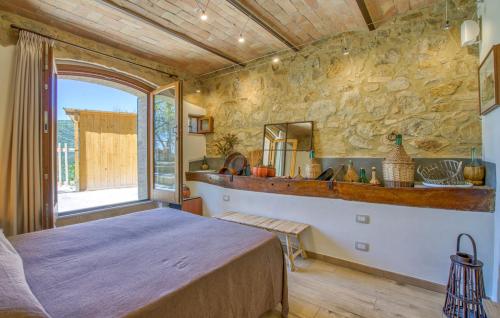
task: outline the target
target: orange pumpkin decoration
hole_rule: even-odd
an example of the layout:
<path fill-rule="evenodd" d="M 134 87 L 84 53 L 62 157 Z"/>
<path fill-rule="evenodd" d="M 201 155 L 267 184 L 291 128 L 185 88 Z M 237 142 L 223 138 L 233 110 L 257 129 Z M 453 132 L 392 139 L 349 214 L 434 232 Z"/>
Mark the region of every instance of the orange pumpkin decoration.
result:
<path fill-rule="evenodd" d="M 267 170 L 267 177 L 275 177 L 276 175 L 276 169 L 273 167 L 268 167 Z"/>
<path fill-rule="evenodd" d="M 257 176 L 260 177 L 267 177 L 268 173 L 268 169 L 269 168 L 265 167 L 262 166 L 257 168 Z"/>

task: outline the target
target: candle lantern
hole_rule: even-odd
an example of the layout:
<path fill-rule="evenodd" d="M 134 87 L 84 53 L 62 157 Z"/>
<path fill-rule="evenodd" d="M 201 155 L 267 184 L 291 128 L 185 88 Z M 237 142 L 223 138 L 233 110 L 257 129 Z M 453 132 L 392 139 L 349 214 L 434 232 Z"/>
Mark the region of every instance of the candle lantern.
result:
<path fill-rule="evenodd" d="M 446 300 L 443 309 L 445 316 L 449 318 L 487 318 L 482 302 L 483 297 L 485 297 L 483 274 L 482 269 L 483 263 L 477 259 L 476 243 L 469 234 L 461 233 L 457 239 L 457 243 L 456 254 L 450 256 L 451 264 L 447 288 Z M 473 249 L 473 255 L 468 254 L 460 251 L 460 242 L 463 235 L 470 239 Z"/>

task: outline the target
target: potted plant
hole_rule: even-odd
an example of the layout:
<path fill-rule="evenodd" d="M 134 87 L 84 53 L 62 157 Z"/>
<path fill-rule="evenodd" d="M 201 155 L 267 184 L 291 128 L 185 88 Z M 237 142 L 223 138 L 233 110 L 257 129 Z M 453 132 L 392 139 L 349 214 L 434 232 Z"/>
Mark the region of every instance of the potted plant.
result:
<path fill-rule="evenodd" d="M 215 141 L 215 145 L 214 145 L 216 149 L 218 154 L 222 156 L 224 159 L 228 157 L 234 150 L 234 148 L 238 143 L 239 145 L 239 140 L 237 136 L 234 134 L 229 133 L 224 135 Z"/>

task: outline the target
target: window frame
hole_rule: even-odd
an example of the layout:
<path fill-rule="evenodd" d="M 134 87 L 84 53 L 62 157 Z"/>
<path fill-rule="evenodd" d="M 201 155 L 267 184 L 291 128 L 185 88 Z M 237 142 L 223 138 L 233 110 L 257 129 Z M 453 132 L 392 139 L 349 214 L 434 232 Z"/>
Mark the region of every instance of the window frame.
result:
<path fill-rule="evenodd" d="M 93 78 L 114 82 L 131 88 L 146 94 L 147 96 L 147 185 L 147 199 L 137 200 L 120 203 L 68 211 L 60 213 L 53 211 L 58 216 L 67 216 L 75 214 L 88 213 L 99 211 L 105 211 L 109 209 L 115 209 L 121 206 L 129 206 L 132 204 L 139 204 L 153 200 L 153 181 L 152 177 L 153 171 L 152 161 L 153 137 L 152 131 L 153 105 L 153 94 L 159 88 L 148 84 L 138 79 L 119 72 L 102 68 L 77 64 L 59 63 L 56 60 L 57 75 Z M 57 182 L 53 182 L 52 189 L 55 194 L 55 204 L 57 201 Z M 51 125 L 53 131 L 56 131 L 57 122 L 54 118 Z M 179 88 L 179 84 L 175 82 L 167 85 L 175 85 Z M 182 171 L 181 169 L 179 179 L 182 183 Z M 52 173 L 56 173 L 56 168 L 54 165 Z M 180 155 L 179 160 L 182 160 L 182 155 Z M 178 91 L 178 94 L 182 94 L 182 91 Z M 55 137 L 53 142 L 56 143 Z M 52 147 L 56 147 L 55 143 Z M 56 98 L 56 95 L 51 98 Z"/>
<path fill-rule="evenodd" d="M 155 189 L 154 184 L 154 103 L 154 96 L 162 91 L 173 88 L 176 93 L 176 106 L 177 130 L 176 153 L 177 159 L 176 168 L 177 174 L 176 178 L 177 182 L 176 188 L 173 197 L 174 201 L 168 203 L 178 204 L 182 204 L 182 189 L 184 181 L 183 160 L 183 136 L 184 132 L 183 127 L 183 81 L 177 81 L 164 85 L 158 87 L 150 93 L 149 98 L 148 110 L 150 110 L 149 115 L 148 131 L 150 132 L 150 137 L 148 138 L 149 154 L 148 163 L 150 200 L 153 200 L 165 202 L 165 198 L 170 196 L 168 190 Z"/>

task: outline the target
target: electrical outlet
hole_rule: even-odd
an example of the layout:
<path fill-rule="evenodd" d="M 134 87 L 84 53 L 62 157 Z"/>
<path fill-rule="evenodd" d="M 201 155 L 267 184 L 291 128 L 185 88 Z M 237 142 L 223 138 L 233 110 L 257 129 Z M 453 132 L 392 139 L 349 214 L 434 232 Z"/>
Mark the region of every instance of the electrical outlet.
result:
<path fill-rule="evenodd" d="M 355 244 L 355 249 L 361 251 L 368 252 L 369 250 L 369 243 L 361 242 L 356 241 Z"/>
<path fill-rule="evenodd" d="M 230 196 L 228 195 L 223 195 L 223 201 L 227 201 L 226 202 L 230 201 Z"/>
<path fill-rule="evenodd" d="M 367 224 L 371 223 L 370 222 L 370 216 L 368 215 L 356 215 L 356 223 Z"/>

